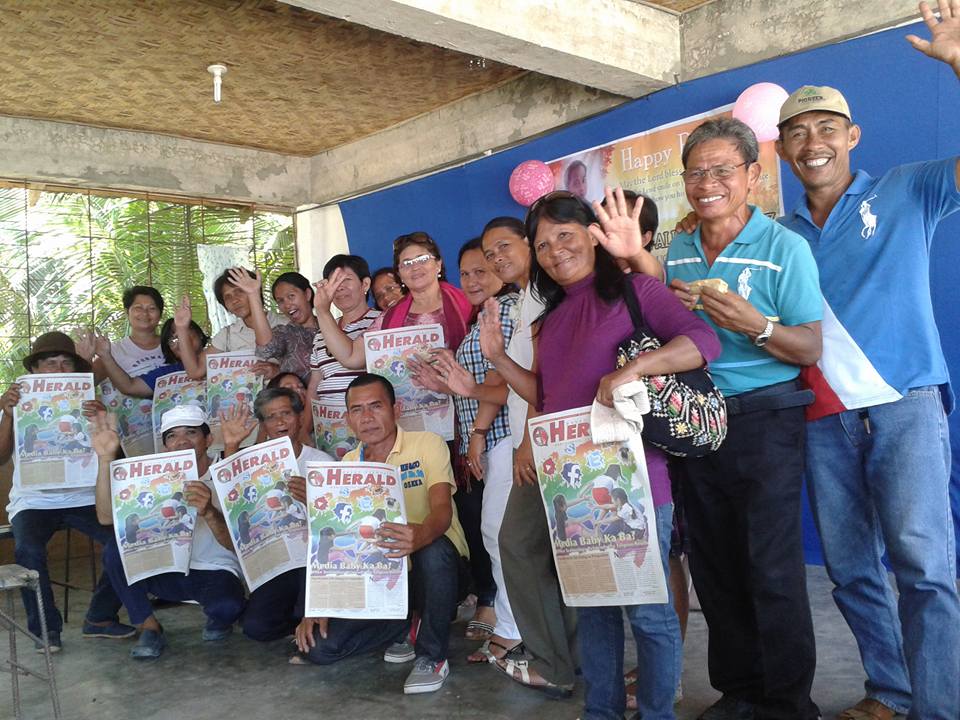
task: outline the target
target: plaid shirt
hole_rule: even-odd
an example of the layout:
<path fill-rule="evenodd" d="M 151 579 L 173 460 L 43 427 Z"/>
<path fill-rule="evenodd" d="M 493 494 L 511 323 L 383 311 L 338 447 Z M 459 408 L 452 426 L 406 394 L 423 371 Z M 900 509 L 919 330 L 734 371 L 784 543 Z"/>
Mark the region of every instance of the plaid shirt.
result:
<path fill-rule="evenodd" d="M 482 383 L 492 366 L 482 355 L 479 338 L 479 323 L 474 323 L 456 352 L 457 362 L 471 373 L 478 384 Z M 459 430 L 461 453 L 467 454 L 471 432 L 475 423 L 479 407 L 479 400 L 453 395 Z M 508 344 L 516 326 L 517 316 L 515 309 L 519 300 L 519 294 L 509 293 L 498 298 L 500 306 L 500 323 L 506 345 Z M 510 431 L 506 404 L 497 414 L 486 435 L 486 449 L 492 448 L 499 442 L 510 435 Z"/>

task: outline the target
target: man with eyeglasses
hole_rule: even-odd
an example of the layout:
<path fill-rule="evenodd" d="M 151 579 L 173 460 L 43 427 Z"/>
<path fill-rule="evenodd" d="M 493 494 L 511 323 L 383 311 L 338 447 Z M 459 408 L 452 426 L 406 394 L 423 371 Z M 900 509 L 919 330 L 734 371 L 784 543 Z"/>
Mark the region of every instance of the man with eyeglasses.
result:
<path fill-rule="evenodd" d="M 815 262 L 806 241 L 748 204 L 747 197 L 759 178 L 758 143 L 752 131 L 740 121 L 727 118 L 705 122 L 690 134 L 682 154 L 686 195 L 701 223 L 693 234 L 677 234 L 667 255 L 667 279 L 679 299 L 713 325 L 722 344 L 721 356 L 709 366 L 717 384 L 727 398 L 729 433 L 719 451 L 702 458 L 687 458 L 679 463 L 688 522 L 691 572 L 709 630 L 708 663 L 711 683 L 724 696 L 700 716 L 704 720 L 767 718 L 815 720 L 820 713 L 810 696 L 816 661 L 811 614 L 807 596 L 801 522 L 801 494 L 804 465 L 804 408 L 813 398 L 799 383 L 800 367 L 817 362 L 821 349 L 820 323 L 823 305 Z"/>
<path fill-rule="evenodd" d="M 861 138 L 844 97 L 834 88 L 805 86 L 792 93 L 781 109 L 777 151 L 803 185 L 805 194 L 781 222 L 806 238 L 818 263 L 825 302 L 823 357 L 804 374 L 818 395 L 807 425 L 807 476 L 810 499 L 835 600 L 857 641 L 866 675 L 865 697 L 839 715 L 840 720 L 890 720 L 896 712 L 923 719 L 960 717 L 960 604 L 956 589 L 956 549 L 949 502 L 951 459 L 946 413 L 954 403 L 931 300 L 929 276 L 933 235 L 940 219 L 960 209 L 960 162 L 957 157 L 896 167 L 875 178 L 862 171 L 851 172 L 850 153 Z M 939 23 L 925 2 L 919 6 L 932 40 L 906 36 L 916 49 L 948 66 L 960 79 L 960 1 L 941 2 Z M 900 599 L 893 594 L 882 559 L 885 550 L 896 579 Z"/>

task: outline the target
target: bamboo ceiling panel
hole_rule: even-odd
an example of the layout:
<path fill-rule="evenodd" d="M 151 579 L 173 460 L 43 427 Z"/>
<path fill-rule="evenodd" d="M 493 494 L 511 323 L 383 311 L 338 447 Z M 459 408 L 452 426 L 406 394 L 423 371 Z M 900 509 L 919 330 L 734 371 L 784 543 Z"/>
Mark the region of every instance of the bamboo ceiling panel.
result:
<path fill-rule="evenodd" d="M 160 133 L 307 156 L 358 139 L 518 76 L 522 70 L 491 62 L 471 63 L 472 57 L 266 0 L 0 0 L 0 114 L 71 122 Z M 212 102 L 213 79 L 205 67 L 216 62 L 227 64 L 221 105 Z"/>

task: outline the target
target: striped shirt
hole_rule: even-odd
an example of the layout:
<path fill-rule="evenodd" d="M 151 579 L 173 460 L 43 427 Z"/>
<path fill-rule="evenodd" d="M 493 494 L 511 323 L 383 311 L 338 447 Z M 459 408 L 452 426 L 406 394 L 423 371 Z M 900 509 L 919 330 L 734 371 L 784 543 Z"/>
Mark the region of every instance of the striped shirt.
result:
<path fill-rule="evenodd" d="M 310 357 L 310 371 L 320 373 L 320 380 L 316 390 L 316 398 L 324 397 L 332 400 L 337 395 L 342 401 L 345 391 L 353 379 L 364 371 L 351 370 L 344 367 L 336 358 L 329 354 L 322 333 L 317 333 L 314 338 L 312 353 Z M 342 327 L 347 336 L 354 339 L 362 335 L 364 331 L 370 328 L 381 315 L 380 311 L 370 308 L 364 315 Z"/>

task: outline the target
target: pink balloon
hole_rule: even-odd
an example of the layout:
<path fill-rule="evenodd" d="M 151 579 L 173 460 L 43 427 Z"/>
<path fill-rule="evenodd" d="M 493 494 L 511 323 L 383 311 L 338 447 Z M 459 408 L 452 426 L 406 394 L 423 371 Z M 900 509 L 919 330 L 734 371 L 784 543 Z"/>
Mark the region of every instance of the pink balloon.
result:
<path fill-rule="evenodd" d="M 760 142 L 764 142 L 776 139 L 779 134 L 777 126 L 780 108 L 790 95 L 780 86 L 772 83 L 763 82 L 752 85 L 742 92 L 735 103 L 732 114 L 734 118 L 742 121 L 752 129 Z"/>
<path fill-rule="evenodd" d="M 528 160 L 519 164 L 512 172 L 509 181 L 509 187 L 510 193 L 514 200 L 525 207 L 532 205 L 538 198 L 554 189 L 554 178 L 551 169 L 544 163 L 538 160 Z"/>

